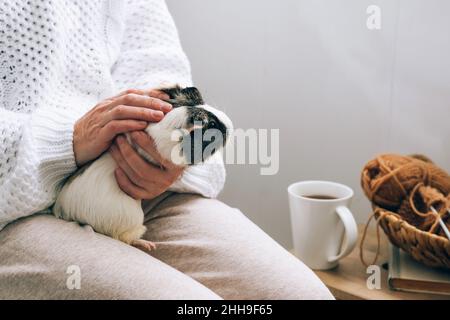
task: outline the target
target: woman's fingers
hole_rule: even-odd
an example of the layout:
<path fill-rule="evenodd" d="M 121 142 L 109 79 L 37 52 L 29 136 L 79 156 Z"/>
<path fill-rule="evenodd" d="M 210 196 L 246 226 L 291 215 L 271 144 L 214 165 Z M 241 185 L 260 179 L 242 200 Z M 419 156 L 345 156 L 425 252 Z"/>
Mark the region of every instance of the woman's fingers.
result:
<path fill-rule="evenodd" d="M 133 141 L 135 143 L 147 153 L 153 159 L 162 166 L 167 168 L 171 166 L 171 162 L 163 158 L 158 152 L 154 144 L 154 141 L 149 135 L 142 131 L 136 131 L 131 133 L 130 134 L 131 138 Z"/>
<path fill-rule="evenodd" d="M 115 170 L 115 174 L 116 180 L 121 190 L 123 191 L 131 197 L 137 200 L 145 199 L 147 197 L 147 193 L 146 190 L 135 185 L 127 176 L 123 170 L 120 167 Z"/>
<path fill-rule="evenodd" d="M 168 175 L 162 170 L 149 163 L 138 154 L 123 136 L 119 136 L 116 140 L 117 145 L 120 152 L 127 165 L 122 167 L 132 181 L 140 186 L 144 186 L 148 180 L 152 179 L 161 182 L 162 184 L 166 183 L 170 183 Z"/>
<path fill-rule="evenodd" d="M 157 98 L 163 100 L 167 100 L 171 97 L 162 91 L 157 89 L 142 90 L 138 89 L 128 89 L 124 91 L 113 97 L 112 98 L 112 99 L 116 99 L 120 97 L 129 94 L 131 94 L 146 95 L 150 97 Z"/>
<path fill-rule="evenodd" d="M 145 129 L 149 122 L 157 122 L 164 118 L 164 114 L 172 109 L 171 105 L 163 100 L 169 99 L 168 95 L 157 89 L 143 90 L 131 89 L 123 92 L 113 97 L 101 101 L 74 123 L 73 142 L 73 146 L 76 164 L 80 166 L 96 158 L 102 153 L 110 147 L 112 141 L 116 135 L 127 132 Z"/>
<path fill-rule="evenodd" d="M 147 108 L 161 111 L 166 113 L 172 110 L 172 105 L 160 99 L 151 97 L 146 95 L 142 95 L 133 93 L 129 93 L 118 97 L 114 99 L 109 105 L 109 109 L 112 109 L 120 105 L 125 105 L 139 107 Z"/>
<path fill-rule="evenodd" d="M 136 89 L 127 89 L 112 97 L 111 96 L 111 100 L 114 100 L 122 96 L 129 94 L 136 94 L 145 95 L 145 91 L 144 90 Z"/>
<path fill-rule="evenodd" d="M 124 172 L 131 181 L 138 186 L 142 187 L 146 184 L 144 180 L 135 170 L 131 168 L 127 162 L 119 149 L 117 145 L 113 144 L 110 149 L 110 153 L 113 158 L 117 164 Z"/>
<path fill-rule="evenodd" d="M 160 121 L 164 117 L 164 113 L 162 111 L 145 108 L 141 107 L 137 107 L 125 105 L 119 105 L 112 109 L 107 112 L 105 116 L 104 122 L 105 124 L 112 120 L 117 120 L 130 119 L 141 120 L 149 122 L 156 122 Z"/>
<path fill-rule="evenodd" d="M 137 174 L 128 164 L 120 151 L 118 146 L 116 144 L 112 144 L 110 149 L 109 150 L 110 153 L 116 163 L 135 184 L 139 185 L 143 184 L 140 178 L 138 178 Z"/>
<path fill-rule="evenodd" d="M 161 91 L 157 89 L 150 89 L 147 94 L 151 97 L 157 98 L 163 100 L 169 100 L 170 98 L 170 96 L 162 91 Z"/>
<path fill-rule="evenodd" d="M 158 122 L 164 117 L 164 113 L 168 112 L 172 109 L 172 105 L 152 96 L 155 96 L 163 98 L 169 98 L 166 94 L 157 90 L 142 90 L 130 89 L 111 99 L 105 107 L 104 112 L 101 116 L 102 120 L 100 125 L 107 127 L 108 132 L 116 132 L 116 134 L 131 131 L 128 129 L 122 129 L 122 125 L 127 125 L 125 122 L 120 124 L 114 121 L 121 120 L 137 120 L 151 122 Z M 134 129 L 138 131 L 142 129 Z"/>
<path fill-rule="evenodd" d="M 157 167 L 143 159 L 134 149 L 123 136 L 119 136 L 110 148 L 110 153 L 120 169 L 115 172 L 116 178 L 121 189 L 135 199 L 151 199 L 166 191 L 182 172 L 182 168 L 176 167 L 172 169 L 164 169 Z"/>
<path fill-rule="evenodd" d="M 107 141 L 113 140 L 116 135 L 137 130 L 143 130 L 147 127 L 148 123 L 146 121 L 128 120 L 113 120 L 104 125 L 100 130 L 99 136 Z"/>

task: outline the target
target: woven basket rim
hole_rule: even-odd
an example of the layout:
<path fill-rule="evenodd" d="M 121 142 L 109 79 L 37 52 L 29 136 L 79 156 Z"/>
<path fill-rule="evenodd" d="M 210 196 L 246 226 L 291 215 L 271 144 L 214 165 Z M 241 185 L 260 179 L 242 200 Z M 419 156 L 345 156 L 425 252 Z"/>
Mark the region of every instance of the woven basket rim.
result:
<path fill-rule="evenodd" d="M 419 236 L 432 238 L 433 240 L 441 242 L 444 247 L 449 247 L 450 249 L 450 241 L 448 238 L 435 234 L 430 233 L 426 231 L 421 230 L 410 224 L 405 220 L 398 216 L 398 214 L 387 209 L 381 208 L 383 207 L 374 206 L 374 211 L 376 216 L 378 216 L 377 212 L 383 212 L 388 213 L 379 219 L 383 219 L 385 218 L 395 220 L 400 220 L 402 227 L 406 228 L 409 232 L 414 232 L 419 234 L 421 235 Z"/>

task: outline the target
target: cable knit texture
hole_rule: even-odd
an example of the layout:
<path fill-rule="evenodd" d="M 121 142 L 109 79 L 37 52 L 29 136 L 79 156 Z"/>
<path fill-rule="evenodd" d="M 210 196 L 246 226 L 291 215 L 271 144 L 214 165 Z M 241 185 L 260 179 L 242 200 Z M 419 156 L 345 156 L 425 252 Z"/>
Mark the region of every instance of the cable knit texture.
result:
<path fill-rule="evenodd" d="M 64 179 L 76 170 L 72 143 L 74 122 L 101 100 L 127 88 L 152 88 L 167 83 L 191 84 L 190 66 L 180 44 L 176 28 L 163 0 L 77 0 L 0 0 L 0 229 L 13 220 L 47 209 L 54 201 Z M 205 164 L 189 168 L 176 184 L 176 190 L 199 193 L 207 197 L 215 197 L 223 187 L 225 176 L 222 159 L 211 164 Z"/>

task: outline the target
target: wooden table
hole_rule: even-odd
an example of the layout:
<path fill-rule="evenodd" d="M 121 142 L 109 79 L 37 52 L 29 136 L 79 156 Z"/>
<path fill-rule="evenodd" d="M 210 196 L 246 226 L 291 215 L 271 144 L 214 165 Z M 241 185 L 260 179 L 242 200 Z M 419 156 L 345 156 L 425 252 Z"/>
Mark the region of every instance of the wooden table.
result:
<path fill-rule="evenodd" d="M 357 248 L 348 256 L 340 261 L 338 267 L 331 270 L 323 271 L 314 271 L 327 286 L 336 298 L 342 300 L 395 300 L 399 299 L 440 300 L 445 299 L 450 301 L 450 296 L 426 294 L 422 293 L 412 293 L 397 291 L 389 289 L 387 281 L 388 271 L 381 266 L 388 261 L 388 242 L 381 229 L 382 238 L 381 245 L 381 253 L 377 262 L 381 270 L 381 289 L 377 289 L 369 290 L 366 284 L 367 278 L 371 275 L 366 273 L 366 269 L 361 262 L 359 256 L 359 245 L 362 233 L 363 226 L 359 226 L 359 238 Z M 365 243 L 365 248 L 364 255 L 366 261 L 371 262 L 375 255 L 377 243 L 375 228 L 369 230 Z"/>

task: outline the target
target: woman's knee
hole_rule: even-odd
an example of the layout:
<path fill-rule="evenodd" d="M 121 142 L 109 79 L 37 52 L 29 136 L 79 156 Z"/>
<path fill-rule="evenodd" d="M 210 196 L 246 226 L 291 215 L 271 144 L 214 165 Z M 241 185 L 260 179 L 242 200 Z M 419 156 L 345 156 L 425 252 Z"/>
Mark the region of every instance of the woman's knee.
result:
<path fill-rule="evenodd" d="M 266 291 L 262 295 L 269 296 L 273 299 L 300 300 L 329 300 L 334 298 L 330 291 L 316 275 L 316 274 L 299 261 L 287 261 L 283 263 L 290 264 L 283 268 L 279 268 L 270 270 L 266 270 L 271 274 L 270 285 L 266 287 Z"/>
<path fill-rule="evenodd" d="M 240 256 L 240 261 L 232 271 L 236 280 L 236 285 L 230 294 L 241 299 L 258 299 L 291 300 L 323 300 L 334 299 L 329 290 L 315 274 L 315 273 L 294 257 L 288 257 L 289 253 L 282 253 L 275 255 L 268 252 L 259 251 L 257 256 L 253 253 L 245 253 L 241 251 Z M 227 294 L 220 291 L 216 291 L 225 298 L 231 297 Z"/>
<path fill-rule="evenodd" d="M 251 299 L 333 299 L 333 297 L 328 289 L 314 272 L 272 239 L 266 234 L 262 230 L 248 227 L 247 240 L 243 240 L 241 244 L 237 243 L 230 245 L 233 249 L 228 259 L 230 261 L 236 260 L 234 271 L 241 279 L 242 285 L 242 298 Z"/>

